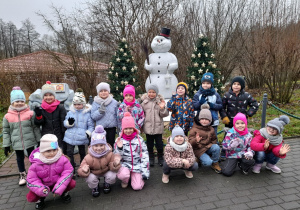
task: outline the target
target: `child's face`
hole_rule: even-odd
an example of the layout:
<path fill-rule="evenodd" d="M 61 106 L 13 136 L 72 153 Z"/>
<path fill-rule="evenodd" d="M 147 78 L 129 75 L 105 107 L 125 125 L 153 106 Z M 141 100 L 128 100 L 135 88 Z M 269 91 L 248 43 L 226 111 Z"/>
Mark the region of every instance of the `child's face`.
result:
<path fill-rule="evenodd" d="M 210 125 L 210 121 L 208 119 L 202 118 L 201 120 L 200 118 L 200 123 L 202 126 L 206 126 Z"/>
<path fill-rule="evenodd" d="M 23 101 L 16 101 L 14 102 L 13 102 L 12 106 L 16 108 L 21 108 L 21 107 L 25 106 L 25 102 Z"/>
<path fill-rule="evenodd" d="M 232 89 L 234 93 L 239 93 L 241 89 L 241 86 L 239 82 L 234 82 L 232 86 Z"/>
<path fill-rule="evenodd" d="M 154 99 L 156 96 L 156 92 L 153 90 L 149 90 L 148 92 L 148 96 L 150 99 Z"/>
<path fill-rule="evenodd" d="M 74 104 L 75 109 L 78 110 L 83 109 L 83 104 Z"/>
<path fill-rule="evenodd" d="M 180 96 L 184 96 L 185 92 L 185 88 L 183 86 L 179 86 L 177 89 L 177 94 Z"/>
<path fill-rule="evenodd" d="M 134 128 L 126 128 L 125 127 L 124 132 L 126 135 L 130 135 L 134 132 Z"/>
<path fill-rule="evenodd" d="M 268 134 L 274 136 L 276 136 L 278 134 L 278 130 L 272 127 L 268 126 L 267 125 L 267 129 L 266 129 Z"/>
<path fill-rule="evenodd" d="M 99 95 L 100 98 L 105 99 L 109 96 L 109 92 L 106 90 L 100 90 Z"/>
<path fill-rule="evenodd" d="M 132 102 L 133 100 L 133 96 L 130 94 L 126 94 L 125 96 L 125 100 L 128 102 Z"/>
<path fill-rule="evenodd" d="M 54 102 L 55 100 L 55 96 L 54 95 L 50 93 L 46 93 L 43 98 L 46 103 L 50 104 Z"/>
<path fill-rule="evenodd" d="M 55 157 L 56 153 L 57 155 L 58 150 L 56 149 L 50 149 L 52 150 L 48 150 L 44 152 L 41 153 L 43 154 L 45 158 L 50 159 L 54 157 Z"/>
<path fill-rule="evenodd" d="M 105 149 L 105 144 L 95 144 L 97 145 L 93 145 L 92 148 L 95 152 L 99 154 L 102 153 Z"/>
<path fill-rule="evenodd" d="M 235 124 L 236 129 L 240 131 L 244 131 L 246 126 L 244 122 L 241 120 L 237 120 Z"/>
<path fill-rule="evenodd" d="M 174 143 L 180 145 L 184 143 L 184 137 L 180 135 L 176 136 L 175 137 L 173 140 Z"/>
<path fill-rule="evenodd" d="M 206 81 L 205 80 L 202 84 L 202 88 L 206 90 L 206 89 L 210 89 L 212 86 L 212 84 Z"/>

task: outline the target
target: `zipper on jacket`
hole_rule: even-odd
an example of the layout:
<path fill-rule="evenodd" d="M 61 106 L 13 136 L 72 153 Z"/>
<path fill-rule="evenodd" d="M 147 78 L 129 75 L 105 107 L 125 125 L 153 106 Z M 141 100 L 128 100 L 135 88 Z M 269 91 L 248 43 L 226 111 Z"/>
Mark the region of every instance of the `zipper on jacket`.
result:
<path fill-rule="evenodd" d="M 18 112 L 19 125 L 20 129 L 21 139 L 23 150 L 25 150 L 23 139 L 22 129 L 20 117 L 20 112 Z M 28 153 L 28 155 L 29 155 L 29 154 Z"/>
<path fill-rule="evenodd" d="M 132 162 L 132 167 L 131 171 L 133 171 L 133 157 L 132 150 L 131 141 L 129 141 L 130 145 L 131 158 Z"/>

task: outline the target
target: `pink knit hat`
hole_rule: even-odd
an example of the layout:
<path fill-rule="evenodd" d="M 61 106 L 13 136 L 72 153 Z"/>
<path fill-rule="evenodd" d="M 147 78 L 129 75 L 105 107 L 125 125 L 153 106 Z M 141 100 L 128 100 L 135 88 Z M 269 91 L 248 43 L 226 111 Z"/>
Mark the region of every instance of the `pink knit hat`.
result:
<path fill-rule="evenodd" d="M 138 133 L 140 132 L 136 129 L 135 125 L 135 121 L 134 119 L 129 112 L 125 112 L 124 115 L 123 119 L 122 120 L 122 129 L 121 136 L 123 135 L 125 127 L 126 128 L 134 128 L 134 130 Z"/>
<path fill-rule="evenodd" d="M 233 125 L 235 130 L 242 135 L 244 135 L 248 133 L 247 123 L 247 119 L 245 115 L 241 113 L 239 113 L 234 117 L 233 121 Z M 246 126 L 244 131 L 238 131 L 235 126 L 235 124 L 237 120 L 242 120 L 245 124 Z"/>
<path fill-rule="evenodd" d="M 123 96 L 125 97 L 126 94 L 130 94 L 131 95 L 135 98 L 135 90 L 134 86 L 133 86 L 129 84 L 127 85 L 126 85 L 123 91 Z"/>

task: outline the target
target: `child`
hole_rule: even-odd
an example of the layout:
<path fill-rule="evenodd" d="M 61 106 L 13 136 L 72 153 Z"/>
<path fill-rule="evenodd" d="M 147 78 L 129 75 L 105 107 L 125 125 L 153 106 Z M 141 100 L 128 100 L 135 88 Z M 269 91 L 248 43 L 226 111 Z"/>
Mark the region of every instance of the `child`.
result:
<path fill-rule="evenodd" d="M 34 124 L 35 113 L 29 109 L 29 108 L 25 103 L 26 99 L 24 93 L 20 87 L 13 87 L 10 96 L 10 100 L 11 104 L 8 110 L 8 113 L 4 116 L 3 121 L 3 146 L 5 149 L 5 155 L 8 156 L 8 153 L 11 152 L 10 148 L 11 144 L 16 153 L 17 158 L 17 162 L 20 175 L 19 181 L 19 185 L 22 186 L 26 184 L 26 172 L 24 160 L 24 150 L 26 150 L 28 155 L 29 156 L 38 142 L 41 136 L 39 128 Z"/>
<path fill-rule="evenodd" d="M 252 135 L 248 131 L 247 124 L 247 120 L 245 114 L 239 113 L 233 118 L 233 127 L 227 133 L 223 141 L 223 148 L 226 152 L 226 159 L 224 163 L 224 167 L 222 169 L 222 173 L 226 176 L 232 176 L 235 170 L 237 164 L 241 170 L 243 174 L 247 175 L 250 168 L 254 165 L 253 154 L 250 147 L 250 143 L 252 139 Z"/>
<path fill-rule="evenodd" d="M 193 149 L 187 138 L 184 133 L 183 129 L 177 125 L 176 125 L 172 131 L 172 136 L 168 138 L 168 143 L 165 148 L 165 154 L 164 152 L 165 161 L 163 164 L 163 171 L 162 182 L 164 183 L 168 183 L 169 181 L 169 175 L 173 169 L 183 169 L 187 178 L 193 178 L 193 177 L 192 171 L 194 171 L 198 169 L 198 165 L 195 161 L 195 156 L 193 152 Z"/>
<path fill-rule="evenodd" d="M 135 128 L 139 130 L 142 128 L 144 121 L 145 115 L 144 117 L 144 112 L 141 106 L 135 99 L 135 88 L 131 85 L 126 85 L 123 92 L 124 99 L 122 103 L 120 105 L 118 109 L 118 124 L 121 131 L 122 129 L 122 121 L 125 112 L 129 112 L 131 114 L 135 121 Z"/>
<path fill-rule="evenodd" d="M 74 161 L 74 149 L 75 145 L 79 145 L 78 146 L 80 157 L 80 164 L 86 155 L 85 150 L 85 145 L 89 145 L 89 139 L 94 128 L 94 123 L 91 118 L 90 109 L 91 111 L 91 105 L 86 103 L 85 97 L 81 88 L 78 88 L 75 93 L 70 109 L 64 121 L 64 125 L 67 129 L 65 133 L 64 140 L 67 146 L 67 154 L 73 167 L 75 172 L 76 163 Z"/>
<path fill-rule="evenodd" d="M 254 131 L 254 137 L 250 145 L 252 150 L 256 151 L 254 157 L 256 163 L 253 168 L 253 173 L 260 173 L 260 170 L 264 161 L 267 161 L 266 169 L 270 170 L 275 173 L 281 173 L 281 169 L 278 167 L 276 165 L 280 158 L 286 158 L 286 153 L 290 151 L 290 146 L 287 144 L 283 145 L 283 139 L 282 135 L 283 127 L 290 122 L 289 117 L 283 115 L 278 118 L 276 118 L 268 122 L 266 128 L 261 128 L 258 132 L 258 130 Z"/>
<path fill-rule="evenodd" d="M 144 180 L 148 180 L 150 175 L 149 166 L 149 158 L 146 144 L 144 142 L 142 137 L 138 134 L 139 132 L 135 127 L 135 121 L 129 112 L 125 112 L 124 116 L 122 120 L 122 130 L 120 136 L 116 140 L 114 154 L 120 154 L 122 158 L 121 163 L 121 167 L 116 176 L 123 182 L 121 184 L 122 188 L 127 188 L 129 180 L 131 177 L 131 185 L 134 190 L 141 190 L 144 185 Z"/>
<path fill-rule="evenodd" d="M 222 100 L 220 96 L 215 90 L 213 86 L 214 82 L 214 75 L 209 72 L 204 74 L 201 80 L 201 84 L 200 88 L 193 98 L 193 103 L 195 111 L 199 112 L 202 104 L 207 104 L 209 105 L 212 117 L 212 126 L 214 129 L 217 136 L 217 129 L 219 124 L 219 120 L 218 113 L 222 108 Z"/>
<path fill-rule="evenodd" d="M 72 178 L 73 174 L 73 168 L 71 164 L 68 159 L 63 155 L 61 150 L 58 146 L 58 140 L 56 136 L 52 134 L 46 134 L 41 138 L 40 143 L 40 147 L 34 150 L 31 154 L 29 158 L 31 165 L 28 171 L 27 182 L 27 186 L 30 190 L 26 197 L 29 202 L 36 202 L 35 208 L 39 209 L 43 208 L 45 204 L 44 201 L 46 197 L 51 192 L 56 196 L 61 196 L 62 200 L 66 203 L 71 202 L 71 197 L 68 192 L 75 187 L 76 183 Z"/>
<path fill-rule="evenodd" d="M 238 112 L 242 113 L 247 117 L 251 117 L 256 113 L 258 109 L 258 105 L 256 100 L 247 92 L 245 92 L 245 82 L 243 78 L 241 77 L 235 77 L 232 81 L 230 91 L 226 92 L 222 100 L 223 107 L 220 113 L 222 120 L 226 127 L 232 128 L 233 126 L 233 119 L 236 115 Z M 247 110 L 248 106 L 250 108 Z"/>
<path fill-rule="evenodd" d="M 173 93 L 171 100 L 168 101 L 167 106 L 168 110 L 172 112 L 171 118 L 169 126 L 169 130 L 171 130 L 177 125 L 178 125 L 184 130 L 186 137 L 188 133 L 188 132 L 193 125 L 194 111 L 192 101 L 187 95 L 188 87 L 186 83 L 182 82 L 181 82 L 177 84 L 176 93 Z"/>
<path fill-rule="evenodd" d="M 34 110 L 36 114 L 36 116 L 34 120 L 34 123 L 38 126 L 42 126 L 41 134 L 43 135 L 48 134 L 55 134 L 58 139 L 58 143 L 60 148 L 62 148 L 64 154 L 67 154 L 67 146 L 65 142 L 63 140 L 65 132 L 64 122 L 66 114 L 66 111 L 63 105 L 56 99 L 55 98 L 55 88 L 52 86 L 50 81 L 47 81 L 45 85 L 42 86 L 42 98 L 43 98 L 42 102 L 41 107 L 36 107 Z"/>
<path fill-rule="evenodd" d="M 214 129 L 211 125 L 212 121 L 212 116 L 209 110 L 209 105 L 203 103 L 200 113 L 195 117 L 193 126 L 190 132 L 189 137 L 189 141 L 193 148 L 195 156 L 201 161 L 202 165 L 206 166 L 210 166 L 217 173 L 221 173 L 221 169 L 218 162 L 220 154 L 220 148 L 217 142 L 217 137 L 215 133 Z"/>
<path fill-rule="evenodd" d="M 147 92 L 141 97 L 141 101 L 142 101 L 141 105 L 145 113 L 145 119 L 143 127 L 143 130 L 146 135 L 147 141 L 147 146 L 149 154 L 150 160 L 150 166 L 154 166 L 154 152 L 153 154 L 154 140 L 157 151 L 158 163 L 161 167 L 163 164 L 163 146 L 162 135 L 164 131 L 164 127 L 163 118 L 169 115 L 169 113 L 165 106 L 165 102 L 163 96 L 158 94 L 159 89 L 157 85 L 152 84 L 147 87 Z"/>
<path fill-rule="evenodd" d="M 118 103 L 110 94 L 110 87 L 108 83 L 102 82 L 97 85 L 96 90 L 97 88 L 97 96 L 94 97 L 94 101 L 92 105 L 91 116 L 91 117 L 96 123 L 96 125 L 102 125 L 104 128 L 106 132 L 106 138 L 108 143 L 112 146 L 114 145 L 116 132 L 116 128 L 118 125 L 117 117 Z"/>
<path fill-rule="evenodd" d="M 106 139 L 106 132 L 103 127 L 104 126 L 99 125 L 95 127 L 95 131 L 92 133 L 91 144 L 88 149 L 88 153 L 82 162 L 78 171 L 79 176 L 85 177 L 89 187 L 92 191 L 92 196 L 97 198 L 100 194 L 99 187 L 99 177 L 106 177 L 103 185 L 103 192 L 106 194 L 111 191 L 110 185 L 116 183 L 116 176 L 119 169 L 121 167 L 120 162 L 121 157 L 112 153 L 112 149 L 111 145 L 107 144 Z"/>

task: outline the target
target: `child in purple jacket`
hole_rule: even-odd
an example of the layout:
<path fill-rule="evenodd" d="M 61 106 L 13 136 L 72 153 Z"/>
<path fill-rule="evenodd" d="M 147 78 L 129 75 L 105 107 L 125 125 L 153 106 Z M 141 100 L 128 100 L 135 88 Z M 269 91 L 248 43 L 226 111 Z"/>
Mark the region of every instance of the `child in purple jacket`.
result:
<path fill-rule="evenodd" d="M 73 176 L 73 167 L 68 159 L 62 154 L 62 150 L 58 146 L 58 140 L 56 136 L 52 134 L 45 134 L 40 141 L 40 147 L 34 150 L 31 154 L 29 158 L 31 165 L 28 172 L 27 181 L 27 186 L 30 190 L 26 197 L 29 202 L 36 202 L 35 209 L 40 209 L 44 207 L 44 201 L 46 197 L 51 192 L 56 196 L 61 196 L 62 200 L 66 203 L 71 202 L 71 197 L 68 192 L 75 187 L 76 183 L 72 178 Z"/>

